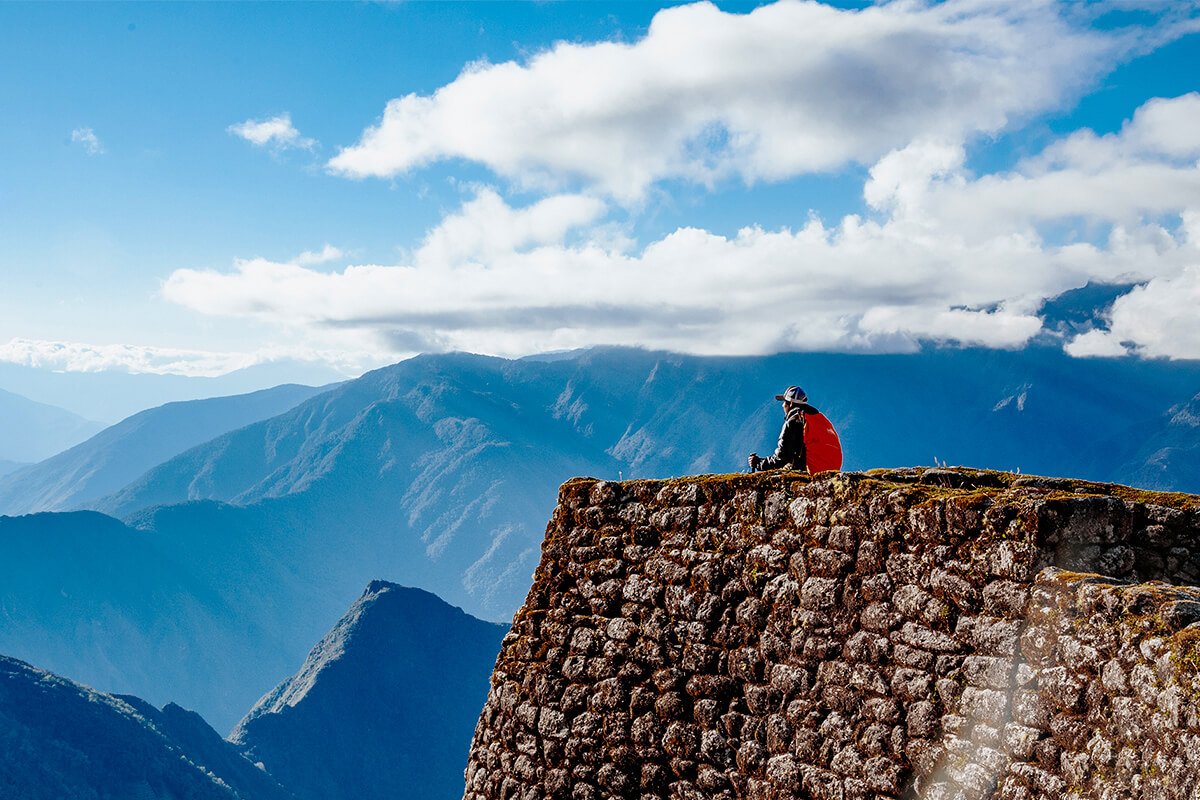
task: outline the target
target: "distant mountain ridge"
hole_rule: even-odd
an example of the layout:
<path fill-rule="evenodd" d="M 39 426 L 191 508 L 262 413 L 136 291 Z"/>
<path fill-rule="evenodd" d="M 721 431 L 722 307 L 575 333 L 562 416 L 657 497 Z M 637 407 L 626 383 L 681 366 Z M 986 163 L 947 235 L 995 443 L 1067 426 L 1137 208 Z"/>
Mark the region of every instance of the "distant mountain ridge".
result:
<path fill-rule="evenodd" d="M 358 800 L 362 798 L 410 797 L 431 800 L 456 800 L 462 795 L 462 774 L 475 724 L 488 690 L 492 668 L 507 626 L 477 620 L 426 591 L 374 580 L 335 627 L 313 649 L 299 671 L 261 699 L 231 734 L 231 740 L 301 800 Z"/>
<path fill-rule="evenodd" d="M 0 460 L 0 477 L 28 466 L 29 464 L 22 462 L 18 462 L 6 460 Z"/>
<path fill-rule="evenodd" d="M 0 796 L 8 800 L 63 800 L 67 798 L 113 800 L 287 800 L 291 796 L 269 776 L 244 758 L 196 715 L 172 704 L 160 710 L 134 697 L 120 697 L 98 692 L 6 656 L 0 656 Z"/>
<path fill-rule="evenodd" d="M 61 408 L 31 400 L 21 395 L 0 389 L 0 459 L 17 462 L 36 462 L 83 441 L 103 428 L 103 424 L 87 419 Z"/>
<path fill-rule="evenodd" d="M 431 431 L 434 407 L 457 412 L 455 419 L 493 424 L 493 415 L 520 416 L 527 441 L 543 442 L 536 429 L 550 431 L 558 450 L 571 449 L 599 467 L 642 476 L 741 469 L 745 452 L 771 444 L 774 404 L 769 398 L 789 380 L 810 386 L 812 400 L 839 425 L 850 468 L 938 461 L 990 467 L 1073 474 L 1100 480 L 1128 480 L 1134 467 L 1113 457 L 1113 452 L 1136 454 L 1141 442 L 1120 440 L 1122 432 L 1143 437 L 1165 424 L 1159 417 L 1170 407 L 1192 397 L 1200 383 L 1200 364 L 1072 359 L 1053 349 L 1020 352 L 943 350 L 917 355 L 883 356 L 796 354 L 759 358 L 703 358 L 616 348 L 595 350 L 556 359 L 508 361 L 461 354 L 421 357 L 363 375 L 320 404 L 310 403 L 280 417 L 217 439 L 158 467 L 98 504 L 97 508 L 121 517 L 143 508 L 204 498 L 244 504 L 301 492 L 344 466 L 345 446 L 366 415 L 380 408 L 405 409 L 409 427 L 444 442 L 445 431 Z M 378 465 L 390 469 L 398 460 L 376 453 Z"/>
<path fill-rule="evenodd" d="M 14 515 L 37 512 L 84 508 L 97 499 L 117 491 L 157 465 L 183 452 L 229 431 L 283 413 L 303 401 L 332 388 L 284 385 L 243 395 L 171 403 L 141 412 L 105 429 L 86 441 L 41 462 L 0 477 L 0 514 Z"/>
<path fill-rule="evenodd" d="M 168 461 L 96 506 L 119 517 L 202 497 L 253 507 L 261 504 L 326 531 L 344 530 L 382 559 L 389 575 L 425 587 L 479 615 L 503 620 L 520 599 L 536 555 L 541 525 L 563 476 L 647 477 L 744 470 L 745 453 L 771 448 L 781 420 L 773 395 L 790 383 L 801 383 L 842 434 L 848 469 L 939 462 L 1136 483 L 1143 444 L 1171 427 L 1163 413 L 1193 397 L 1200 386 L 1200 363 L 1073 359 L 1052 348 L 1019 352 L 939 350 L 912 356 L 792 354 L 762 358 L 706 358 L 614 348 L 589 351 L 553 361 L 509 360 L 461 354 L 419 357 L 372 372 L 275 418 L 239 429 Z M 1151 488 L 1188 490 L 1198 487 L 1160 472 Z M 166 532 L 152 510 L 135 523 Z M 1184 439 L 1199 431 L 1174 427 Z"/>
<path fill-rule="evenodd" d="M 1145 433 L 1138 437 L 1137 449 L 1123 467 L 1121 472 L 1128 476 L 1131 483 L 1148 488 L 1200 492 L 1200 439 L 1200 393 L 1188 401 L 1168 409 L 1158 421 L 1141 426 Z"/>
<path fill-rule="evenodd" d="M 396 579 L 426 588 L 484 618 L 505 619 L 519 601 L 536 557 L 540 528 L 563 476 L 646 477 L 743 470 L 746 452 L 771 448 L 781 420 L 773 395 L 790 383 L 801 383 L 842 434 L 848 469 L 938 462 L 1133 482 L 1141 443 L 1166 426 L 1164 411 L 1197 394 L 1200 364 L 1069 358 L 1053 348 L 1020 352 L 951 350 L 892 356 L 792 354 L 761 358 L 703 358 L 616 348 L 587 351 L 551 361 L 502 359 L 460 354 L 419 357 L 372 372 L 276 417 L 227 434 L 167 462 L 100 503 L 99 508 L 165 534 L 186 521 L 183 510 L 153 509 L 203 497 L 246 506 L 262 526 L 281 518 L 305 540 L 311 531 L 344 531 L 349 542 Z M 367 579 L 346 547 L 330 557 L 355 582 Z M 1153 488 L 1188 490 L 1187 482 L 1171 484 L 1169 475 L 1159 475 Z"/>
<path fill-rule="evenodd" d="M 102 369 L 94 371 L 64 371 L 0 361 L 0 386 L 33 400 L 62 408 L 86 418 L 112 424 L 147 409 L 168 403 L 242 394 L 284 384 L 327 385 L 345 380 L 346 376 L 325 364 L 284 359 L 255 365 L 214 377 L 205 377 L 145 372 L 130 372 L 122 368 Z"/>

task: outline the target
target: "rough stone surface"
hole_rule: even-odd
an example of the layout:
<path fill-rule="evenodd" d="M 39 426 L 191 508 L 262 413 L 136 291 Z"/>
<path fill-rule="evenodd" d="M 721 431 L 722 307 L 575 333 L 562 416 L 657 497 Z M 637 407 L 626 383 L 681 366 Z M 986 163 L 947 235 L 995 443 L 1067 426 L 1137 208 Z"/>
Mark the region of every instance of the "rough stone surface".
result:
<path fill-rule="evenodd" d="M 931 798 L 1193 798 L 1200 794 L 1200 590 L 1191 588 L 1200 573 L 1200 498 L 1092 484 L 964 470 L 938 469 L 808 476 L 788 473 L 617 483 L 578 479 L 563 485 L 532 588 L 502 647 L 466 769 L 466 800 L 647 798 Z"/>

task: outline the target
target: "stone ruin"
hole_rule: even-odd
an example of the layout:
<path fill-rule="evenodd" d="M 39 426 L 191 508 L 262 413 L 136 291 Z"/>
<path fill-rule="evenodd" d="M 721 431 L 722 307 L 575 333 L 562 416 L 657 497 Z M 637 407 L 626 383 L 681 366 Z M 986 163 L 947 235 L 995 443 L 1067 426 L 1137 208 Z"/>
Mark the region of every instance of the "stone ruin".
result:
<path fill-rule="evenodd" d="M 1142 492 L 1123 487 L 965 470 L 917 469 L 809 476 L 783 473 L 617 483 L 578 478 L 563 485 L 531 590 L 502 646 L 466 768 L 466 800 L 648 798 L 774 799 L 943 798 L 1200 798 L 1200 589 L 1200 497 Z"/>

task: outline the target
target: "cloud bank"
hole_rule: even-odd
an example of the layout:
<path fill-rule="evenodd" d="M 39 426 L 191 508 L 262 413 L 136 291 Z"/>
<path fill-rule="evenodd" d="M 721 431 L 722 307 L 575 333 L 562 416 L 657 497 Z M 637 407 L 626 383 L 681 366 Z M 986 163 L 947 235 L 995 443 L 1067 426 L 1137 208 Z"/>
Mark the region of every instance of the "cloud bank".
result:
<path fill-rule="evenodd" d="M 1039 311 L 1044 300 L 1090 282 L 1142 284 L 1113 305 L 1110 328 L 1086 333 L 1068 344 L 1077 356 L 1134 352 L 1152 356 L 1195 357 L 1200 351 L 1200 316 L 1195 313 L 1200 276 L 1200 94 L 1146 102 L 1118 133 L 1102 136 L 1079 130 L 1007 173 L 974 177 L 966 168 L 963 145 L 952 139 L 926 138 L 887 153 L 874 164 L 863 192 L 875 214 L 828 223 L 814 216 L 796 229 L 745 228 L 732 237 L 685 227 L 640 247 L 610 231 L 607 204 L 585 195 L 561 194 L 518 209 L 487 188 L 432 230 L 405 265 L 354 265 L 333 273 L 261 259 L 239 260 L 232 271 L 178 270 L 163 285 L 165 298 L 206 314 L 251 318 L 313 331 L 358 332 L 365 342 L 397 352 L 450 349 L 509 355 L 598 344 L 641 345 L 694 353 L 753 354 L 790 350 L 910 350 L 929 340 L 1018 348 L 1043 331 Z"/>
<path fill-rule="evenodd" d="M 343 347 L 332 350 L 321 350 L 300 344 L 284 347 L 276 346 L 261 348 L 251 352 L 228 352 L 123 344 L 100 344 L 15 338 L 6 343 L 0 343 L 0 362 L 64 372 L 91 372 L 116 371 L 137 374 L 176 375 L 191 377 L 214 377 L 258 365 L 287 360 L 327 364 L 342 370 L 346 375 L 358 375 L 366 369 L 383 365 L 387 360 L 380 360 L 377 355 L 353 351 Z"/>
<path fill-rule="evenodd" d="M 4 344 L 0 344 L 0 361 L 37 368 L 69 372 L 95 372 L 115 370 L 137 373 L 207 376 L 218 375 L 261 363 L 257 356 L 240 353 L 224 353 L 185 349 L 119 344 L 95 344 L 15 338 Z"/>
<path fill-rule="evenodd" d="M 1100 34 L 1063 18 L 1064 7 L 1049 0 L 1008 3 L 980 0 L 941 3 L 893 2 L 855 12 L 812 3 L 784 0 L 746 14 L 727 13 L 706 2 L 658 12 L 644 38 L 634 43 L 559 44 L 523 63 L 473 64 L 431 95 L 410 94 L 388 102 L 380 121 L 327 163 L 333 172 L 354 178 L 393 176 L 443 159 L 467 159 L 523 184 L 559 186 L 570 180 L 626 200 L 640 197 L 653 182 L 676 178 L 708 185 L 730 176 L 751 183 L 834 169 L 849 162 L 868 164 L 915 139 L 955 139 L 999 131 L 1015 120 L 1061 105 L 1077 94 L 1137 42 L 1133 35 Z"/>

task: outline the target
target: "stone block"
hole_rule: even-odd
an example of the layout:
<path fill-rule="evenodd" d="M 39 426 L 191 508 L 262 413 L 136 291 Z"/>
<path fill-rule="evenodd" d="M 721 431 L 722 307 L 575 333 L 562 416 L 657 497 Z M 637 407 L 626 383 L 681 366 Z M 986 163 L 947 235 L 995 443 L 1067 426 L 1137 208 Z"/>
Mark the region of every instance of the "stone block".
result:
<path fill-rule="evenodd" d="M 803 582 L 801 589 L 800 604 L 804 609 L 819 610 L 830 609 L 836 606 L 840 600 L 840 581 L 832 578 L 810 577 Z"/>
<path fill-rule="evenodd" d="M 948 633 L 934 630 L 912 622 L 906 622 L 901 627 L 898 632 L 894 634 L 894 640 L 901 644 L 930 653 L 955 653 L 960 651 L 962 644 L 956 637 Z"/>
<path fill-rule="evenodd" d="M 989 689 L 1007 689 L 1012 686 L 1015 676 L 1015 662 L 1011 659 L 992 656 L 969 656 L 964 659 L 962 667 L 964 676 L 969 684 L 977 687 Z"/>

